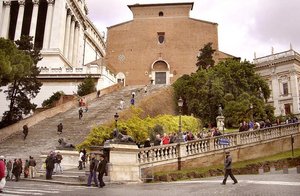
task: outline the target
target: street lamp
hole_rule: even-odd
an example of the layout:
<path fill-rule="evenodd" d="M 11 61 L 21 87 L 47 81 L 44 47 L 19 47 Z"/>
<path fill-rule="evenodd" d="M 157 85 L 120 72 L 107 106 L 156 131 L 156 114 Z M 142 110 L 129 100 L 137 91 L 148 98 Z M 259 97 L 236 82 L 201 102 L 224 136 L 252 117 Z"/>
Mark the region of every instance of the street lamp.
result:
<path fill-rule="evenodd" d="M 181 115 L 183 103 L 183 101 L 181 97 L 178 99 L 179 115 L 179 120 L 178 139 L 177 138 L 178 142 L 184 142 L 182 134 L 182 126 Z"/>
<path fill-rule="evenodd" d="M 117 123 L 119 116 L 117 112 L 114 116 L 115 122 L 115 127 L 117 130 Z"/>
<path fill-rule="evenodd" d="M 251 102 L 250 106 L 251 114 L 251 120 L 253 123 L 253 106 Z"/>

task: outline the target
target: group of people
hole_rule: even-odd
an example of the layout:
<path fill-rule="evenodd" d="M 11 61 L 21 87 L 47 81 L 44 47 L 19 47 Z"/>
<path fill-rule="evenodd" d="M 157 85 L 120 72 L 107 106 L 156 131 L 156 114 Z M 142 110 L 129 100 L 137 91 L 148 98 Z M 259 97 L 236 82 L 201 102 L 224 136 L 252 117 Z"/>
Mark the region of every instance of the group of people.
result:
<path fill-rule="evenodd" d="M 24 178 L 34 178 L 36 175 L 36 169 L 35 171 L 36 164 L 36 160 L 31 156 L 29 156 L 29 159 L 26 159 L 24 165 L 21 158 L 12 160 L 8 159 L 5 159 L 4 156 L 1 156 L 1 160 L 2 160 L 5 167 L 4 173 L 6 174 L 1 178 L 3 178 L 4 177 L 6 181 L 12 180 L 19 181 L 22 173 L 24 174 Z"/>
<path fill-rule="evenodd" d="M 47 157 L 44 164 L 45 164 L 46 174 L 46 179 L 48 180 L 52 179 L 52 175 L 58 173 L 63 173 L 63 169 L 61 165 L 61 161 L 63 160 L 63 156 L 61 155 L 59 151 L 56 153 L 53 151 L 51 151 Z"/>

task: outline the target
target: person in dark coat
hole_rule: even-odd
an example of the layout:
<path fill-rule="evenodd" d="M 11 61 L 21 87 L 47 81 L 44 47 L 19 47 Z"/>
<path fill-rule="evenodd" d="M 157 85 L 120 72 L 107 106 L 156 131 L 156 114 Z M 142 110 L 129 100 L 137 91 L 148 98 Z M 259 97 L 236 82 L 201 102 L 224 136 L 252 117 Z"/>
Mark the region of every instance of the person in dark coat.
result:
<path fill-rule="evenodd" d="M 46 178 L 47 180 L 52 179 L 52 177 L 55 161 L 55 157 L 53 152 L 51 152 L 50 155 L 48 155 L 45 161 L 46 165 Z"/>
<path fill-rule="evenodd" d="M 21 173 L 22 173 L 22 161 L 19 159 L 15 159 L 13 166 L 13 170 L 12 173 L 14 174 L 16 182 L 17 181 L 19 181 Z"/>
<path fill-rule="evenodd" d="M 23 128 L 24 140 L 25 140 L 28 134 L 29 130 L 27 125 L 24 125 Z"/>
<path fill-rule="evenodd" d="M 99 173 L 98 176 L 99 184 L 99 188 L 103 188 L 105 185 L 104 181 L 103 180 L 104 173 L 106 173 L 107 160 L 106 160 L 104 155 L 102 153 L 100 156 L 100 161 L 97 169 Z"/>
<path fill-rule="evenodd" d="M 227 180 L 228 174 L 234 182 L 233 184 L 239 183 L 238 182 L 234 176 L 232 172 L 232 159 L 230 155 L 230 152 L 226 152 L 225 154 L 226 158 L 225 157 L 224 165 L 225 173 L 223 182 L 220 184 L 225 185 Z"/>
<path fill-rule="evenodd" d="M 62 134 L 63 126 L 63 124 L 61 123 L 57 125 L 57 134 Z"/>

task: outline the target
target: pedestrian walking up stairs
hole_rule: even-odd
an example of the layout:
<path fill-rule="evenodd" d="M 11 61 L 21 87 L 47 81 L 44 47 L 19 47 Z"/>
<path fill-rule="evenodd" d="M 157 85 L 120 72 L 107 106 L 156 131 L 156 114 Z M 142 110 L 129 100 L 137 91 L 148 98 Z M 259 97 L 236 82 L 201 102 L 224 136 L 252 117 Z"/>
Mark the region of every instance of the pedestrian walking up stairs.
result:
<path fill-rule="evenodd" d="M 41 152 L 49 152 L 58 146 L 58 138 L 64 138 L 67 143 L 71 143 L 75 145 L 81 143 L 88 134 L 92 127 L 96 125 L 102 124 L 113 119 L 114 114 L 119 111 L 118 108 L 121 98 L 125 101 L 125 109 L 131 106 L 130 105 L 131 94 L 134 90 L 136 93 L 135 102 L 138 104 L 143 98 L 150 95 L 155 92 L 167 86 L 160 86 L 154 85 L 147 88 L 148 92 L 144 93 L 143 86 L 128 86 L 114 92 L 99 97 L 88 103 L 88 111 L 83 113 L 83 117 L 80 121 L 78 113 L 79 107 L 75 107 L 67 111 L 46 119 L 30 127 L 29 128 L 29 133 L 25 141 L 23 139 L 21 131 L 17 134 L 0 143 L 0 155 L 4 155 L 9 159 L 18 158 L 27 159 L 30 155 L 37 159 L 41 154 Z M 60 135 L 57 134 L 57 126 L 59 123 L 63 123 L 63 133 Z"/>

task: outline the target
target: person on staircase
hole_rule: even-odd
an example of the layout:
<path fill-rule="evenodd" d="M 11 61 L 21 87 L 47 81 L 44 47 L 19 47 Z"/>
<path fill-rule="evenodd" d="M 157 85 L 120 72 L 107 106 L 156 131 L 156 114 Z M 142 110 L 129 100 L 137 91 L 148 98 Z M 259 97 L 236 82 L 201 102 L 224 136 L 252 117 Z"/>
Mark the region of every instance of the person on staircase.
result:
<path fill-rule="evenodd" d="M 24 140 L 25 140 L 28 134 L 29 130 L 27 124 L 23 126 L 23 128 Z"/>
<path fill-rule="evenodd" d="M 81 107 L 79 110 L 79 119 L 80 121 L 83 116 L 83 109 Z"/>
<path fill-rule="evenodd" d="M 62 134 L 63 126 L 63 124 L 61 123 L 57 125 L 57 134 L 60 134 L 58 135 Z"/>

